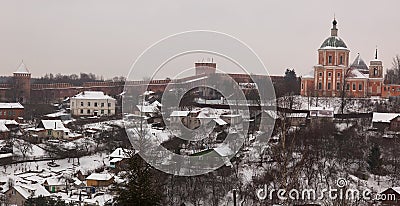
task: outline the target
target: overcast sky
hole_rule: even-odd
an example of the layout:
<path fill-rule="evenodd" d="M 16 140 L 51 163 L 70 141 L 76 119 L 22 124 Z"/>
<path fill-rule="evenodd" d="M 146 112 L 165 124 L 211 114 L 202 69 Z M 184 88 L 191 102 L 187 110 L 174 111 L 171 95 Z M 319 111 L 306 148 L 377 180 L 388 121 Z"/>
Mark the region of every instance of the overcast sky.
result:
<path fill-rule="evenodd" d="M 258 54 L 271 74 L 283 74 L 286 68 L 294 68 L 299 75 L 307 73 L 317 62 L 317 50 L 326 37 L 330 35 L 331 22 L 335 13 L 338 22 L 339 36 L 344 39 L 351 52 L 352 61 L 358 52 L 367 63 L 373 56 L 376 45 L 386 68 L 391 66 L 391 60 L 396 54 L 400 54 L 400 4 L 399 0 L 371 1 L 350 1 L 346 0 L 326 1 L 317 0 L 289 1 L 254 1 L 212 0 L 192 1 L 188 0 L 176 1 L 91 0 L 0 0 L 0 75 L 11 75 L 16 69 L 22 59 L 29 68 L 33 76 L 38 77 L 50 72 L 67 74 L 85 72 L 93 72 L 106 78 L 114 76 L 125 76 L 136 58 L 148 47 L 160 39 L 178 32 L 199 29 L 220 31 L 234 36 L 246 43 Z"/>

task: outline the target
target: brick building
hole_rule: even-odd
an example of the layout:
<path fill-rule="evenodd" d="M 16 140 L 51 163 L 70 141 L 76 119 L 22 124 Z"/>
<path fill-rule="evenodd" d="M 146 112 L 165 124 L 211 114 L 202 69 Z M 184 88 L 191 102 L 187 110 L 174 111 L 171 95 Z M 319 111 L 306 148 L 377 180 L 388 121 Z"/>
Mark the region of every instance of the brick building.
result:
<path fill-rule="evenodd" d="M 19 103 L 0 103 L 0 119 L 15 120 L 17 120 L 23 117 L 24 115 L 24 106 L 23 106 Z"/>
<path fill-rule="evenodd" d="M 335 97 L 342 96 L 344 91 L 346 97 L 363 97 L 378 96 L 387 98 L 390 96 L 396 96 L 400 95 L 400 85 L 384 85 L 383 66 L 382 61 L 378 59 L 378 50 L 375 51 L 375 58 L 370 61 L 368 66 L 362 58 L 361 58 L 359 53 L 351 65 L 349 59 L 350 50 L 342 39 L 338 35 L 337 22 L 335 19 L 332 23 L 331 35 L 324 41 L 318 51 L 318 63 L 309 74 L 305 75 L 301 78 L 301 95 L 306 96 L 316 96 Z"/>

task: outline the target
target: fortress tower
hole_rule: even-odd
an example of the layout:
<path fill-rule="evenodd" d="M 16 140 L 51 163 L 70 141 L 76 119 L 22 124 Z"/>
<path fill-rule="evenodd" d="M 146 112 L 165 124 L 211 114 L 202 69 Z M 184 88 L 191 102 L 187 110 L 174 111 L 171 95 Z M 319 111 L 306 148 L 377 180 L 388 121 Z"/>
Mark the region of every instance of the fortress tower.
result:
<path fill-rule="evenodd" d="M 29 103 L 30 98 L 31 86 L 30 79 L 31 81 L 31 74 L 27 68 L 23 61 L 22 61 L 17 70 L 13 74 L 13 81 L 14 79 L 13 88 L 13 101 L 18 102 L 25 104 L 25 103 Z"/>

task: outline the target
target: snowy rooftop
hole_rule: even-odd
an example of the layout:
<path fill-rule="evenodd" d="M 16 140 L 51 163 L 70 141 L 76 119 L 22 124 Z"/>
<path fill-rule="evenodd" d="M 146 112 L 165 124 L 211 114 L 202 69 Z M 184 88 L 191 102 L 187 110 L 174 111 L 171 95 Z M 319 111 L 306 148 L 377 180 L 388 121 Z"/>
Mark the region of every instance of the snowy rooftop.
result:
<path fill-rule="evenodd" d="M 219 146 L 221 147 L 214 148 L 214 151 L 220 155 L 220 156 L 225 157 L 231 155 L 235 154 L 234 153 L 230 147 L 229 146 L 224 144 L 224 145 Z"/>
<path fill-rule="evenodd" d="M 108 174 L 93 173 L 87 177 L 86 180 L 93 180 L 106 181 L 111 179 L 112 177 L 112 175 L 107 173 Z"/>
<path fill-rule="evenodd" d="M 98 100 L 108 99 L 111 100 L 115 100 L 115 99 L 107 95 L 106 95 L 101 91 L 85 91 L 78 94 L 71 98 L 76 99 L 81 99 Z"/>
<path fill-rule="evenodd" d="M 358 79 L 367 79 L 368 77 L 368 75 L 362 73 L 357 69 L 352 69 L 349 74 L 349 77 L 347 78 Z"/>
<path fill-rule="evenodd" d="M 140 112 L 147 113 L 152 113 L 157 111 L 157 107 L 152 105 L 136 105 L 136 106 L 139 110 Z"/>
<path fill-rule="evenodd" d="M 0 124 L 9 125 L 19 125 L 19 123 L 14 120 L 12 120 L 0 119 Z"/>
<path fill-rule="evenodd" d="M 64 112 L 66 111 L 62 111 L 58 112 L 44 115 L 47 117 L 53 118 L 65 116 L 69 116 L 71 114 Z"/>
<path fill-rule="evenodd" d="M 0 109 L 23 109 L 24 107 L 19 103 L 0 103 Z"/>
<path fill-rule="evenodd" d="M 38 184 L 32 184 L 28 185 L 22 184 L 20 185 L 18 185 L 14 186 L 15 190 L 16 190 L 26 199 L 28 199 L 30 197 L 49 196 L 50 196 L 50 194 L 42 185 Z"/>
<path fill-rule="evenodd" d="M 332 117 L 333 119 L 334 115 L 334 108 L 330 107 L 310 107 L 310 116 L 313 117 Z"/>
<path fill-rule="evenodd" d="M 184 117 L 189 115 L 190 111 L 173 111 L 170 116 L 173 117 Z"/>
<path fill-rule="evenodd" d="M 310 109 L 308 110 L 313 111 L 322 111 L 320 110 L 328 111 L 332 111 L 333 113 L 334 109 L 333 107 L 310 107 Z"/>
<path fill-rule="evenodd" d="M 41 122 L 43 126 L 44 129 L 49 130 L 67 130 L 64 126 L 61 120 L 41 120 Z"/>
<path fill-rule="evenodd" d="M 0 132 L 9 132 L 9 130 L 4 124 L 0 123 Z"/>
<path fill-rule="evenodd" d="M 373 115 L 372 122 L 379 122 L 386 123 L 390 123 L 390 121 L 400 115 L 400 113 L 382 113 L 374 112 Z"/>
<path fill-rule="evenodd" d="M 30 73 L 26 66 L 22 61 L 17 70 L 18 71 L 13 72 L 15 73 L 24 74 L 28 74 Z"/>
<path fill-rule="evenodd" d="M 110 159 L 117 158 L 129 158 L 129 152 L 130 154 L 131 150 L 129 150 L 121 148 L 118 148 L 116 149 L 109 155 Z"/>
<path fill-rule="evenodd" d="M 49 178 L 44 181 L 46 181 L 48 185 L 54 186 L 61 185 L 65 185 L 65 183 L 62 179 L 58 178 Z"/>
<path fill-rule="evenodd" d="M 306 118 L 307 117 L 307 113 L 289 113 L 288 112 L 287 117 L 292 118 Z"/>
<path fill-rule="evenodd" d="M 279 116 L 276 111 L 268 110 L 263 111 L 269 116 L 274 119 L 279 119 Z"/>
<path fill-rule="evenodd" d="M 213 119 L 217 124 L 222 126 L 223 125 L 228 125 L 226 124 L 228 123 L 223 120 L 219 118 L 215 118 L 217 119 Z"/>

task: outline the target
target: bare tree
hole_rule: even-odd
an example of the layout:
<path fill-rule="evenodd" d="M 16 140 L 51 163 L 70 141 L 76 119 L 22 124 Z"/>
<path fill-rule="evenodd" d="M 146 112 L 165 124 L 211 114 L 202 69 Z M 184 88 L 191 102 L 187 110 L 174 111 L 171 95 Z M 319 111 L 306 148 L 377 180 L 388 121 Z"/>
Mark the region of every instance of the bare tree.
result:
<path fill-rule="evenodd" d="M 390 84 L 400 84 L 400 55 L 396 55 L 393 59 L 392 63 L 392 67 L 389 69 L 387 71 L 385 78 L 385 83 Z"/>

